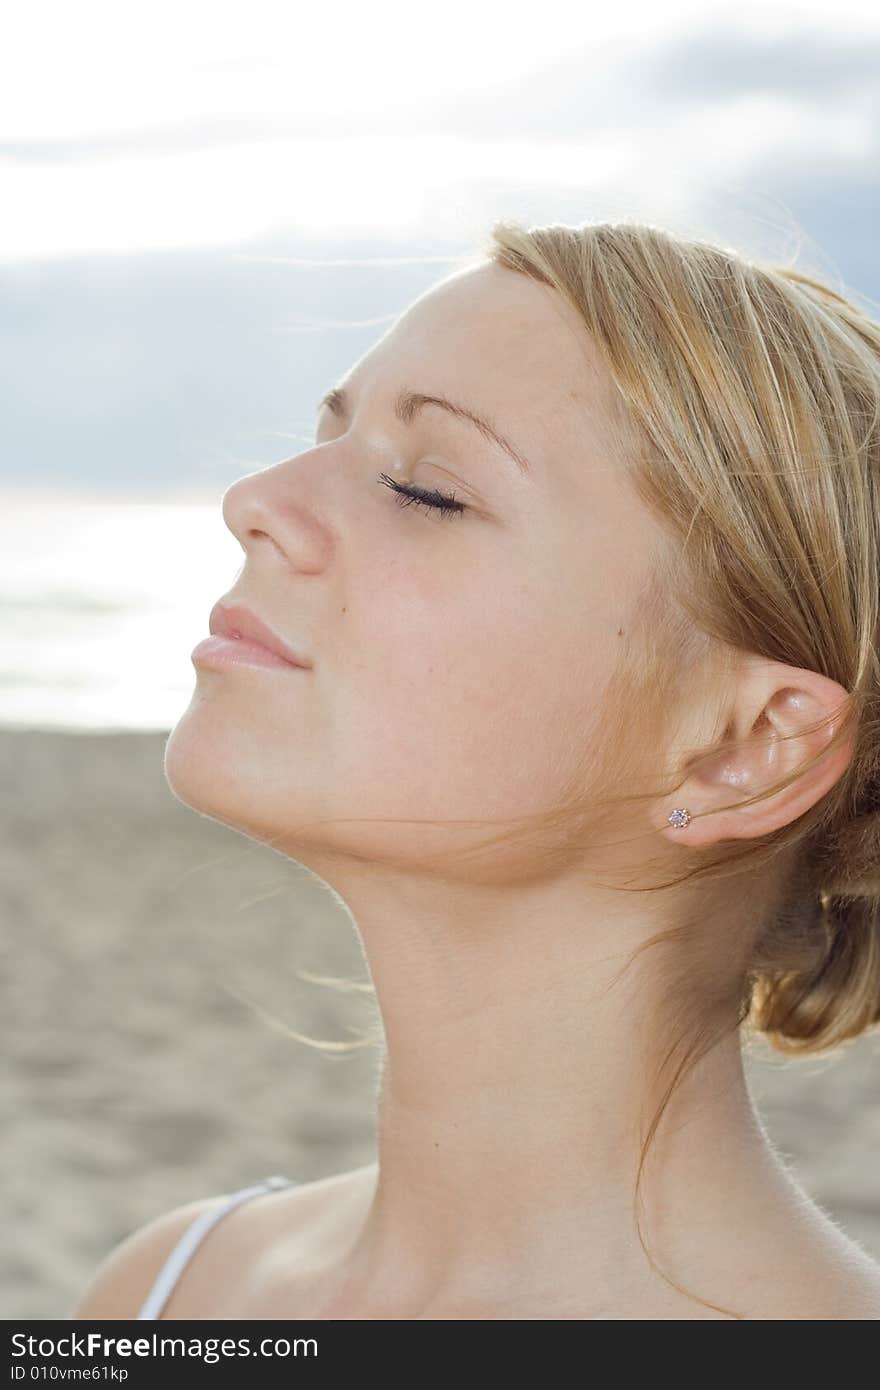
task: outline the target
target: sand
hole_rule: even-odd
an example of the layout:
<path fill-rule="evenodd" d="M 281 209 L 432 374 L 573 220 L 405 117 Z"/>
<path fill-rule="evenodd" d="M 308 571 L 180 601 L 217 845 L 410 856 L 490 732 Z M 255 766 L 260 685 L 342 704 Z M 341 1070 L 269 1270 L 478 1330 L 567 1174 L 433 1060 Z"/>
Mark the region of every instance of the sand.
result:
<path fill-rule="evenodd" d="M 297 971 L 367 980 L 366 966 L 349 917 L 317 881 L 291 862 L 184 807 L 171 795 L 161 771 L 166 733 L 104 734 L 0 730 L 2 913 L 4 1056 L 2 1102 L 6 1137 L 0 1155 L 6 1258 L 0 1270 L 0 1315 L 6 1318 L 64 1318 L 104 1255 L 135 1228 L 175 1205 L 251 1183 L 275 1172 L 304 1182 L 373 1161 L 376 1051 L 325 1055 L 284 1034 L 285 1027 L 319 1039 L 351 1040 L 376 1022 L 369 999 L 299 979 Z M 849 1234 L 880 1260 L 880 1038 L 875 1034 L 829 1060 L 749 1056 L 749 1081 L 767 1128 L 808 1191 Z"/>

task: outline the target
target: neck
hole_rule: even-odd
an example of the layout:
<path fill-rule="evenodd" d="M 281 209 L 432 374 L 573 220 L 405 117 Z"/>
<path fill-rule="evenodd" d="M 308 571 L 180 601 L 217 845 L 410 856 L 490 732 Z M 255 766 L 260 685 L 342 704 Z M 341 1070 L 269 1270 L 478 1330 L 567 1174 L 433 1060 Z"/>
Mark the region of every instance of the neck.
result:
<path fill-rule="evenodd" d="M 591 1288 L 610 1298 L 656 1280 L 637 1236 L 633 1202 L 642 1143 L 663 1092 L 646 1087 L 671 1043 L 656 960 L 648 950 L 621 976 L 630 952 L 658 926 L 623 914 L 620 902 L 590 905 L 545 887 L 495 900 L 486 892 L 467 914 L 446 886 L 436 912 L 422 901 L 417 921 L 361 904 L 356 911 L 384 1024 L 386 1046 L 378 1095 L 376 1183 L 369 1209 L 346 1258 L 345 1284 L 350 1299 L 420 1307 L 452 1299 L 509 1306 L 558 1306 L 566 1285 L 575 1299 Z M 744 1211 L 775 1166 L 745 1082 L 739 1036 L 732 1019 L 726 1034 L 678 1086 L 650 1147 L 642 1182 L 642 1230 L 661 1267 L 683 1282 L 703 1269 L 687 1242 L 692 1232 L 711 1254 L 713 1229 L 723 1252 L 724 1232 L 740 1202 Z"/>

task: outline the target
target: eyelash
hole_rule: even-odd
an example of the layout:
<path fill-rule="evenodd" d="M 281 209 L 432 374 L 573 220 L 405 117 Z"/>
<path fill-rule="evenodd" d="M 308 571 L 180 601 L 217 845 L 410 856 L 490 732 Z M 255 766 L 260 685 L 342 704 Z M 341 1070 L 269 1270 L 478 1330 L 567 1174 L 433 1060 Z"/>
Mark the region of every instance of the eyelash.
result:
<path fill-rule="evenodd" d="M 436 512 L 438 519 L 460 515 L 468 509 L 466 505 L 456 500 L 454 494 L 448 494 L 435 489 L 426 490 L 411 484 L 402 484 L 382 472 L 378 477 L 378 481 L 392 489 L 396 495 L 397 504 L 405 507 L 411 505 L 423 506 Z"/>

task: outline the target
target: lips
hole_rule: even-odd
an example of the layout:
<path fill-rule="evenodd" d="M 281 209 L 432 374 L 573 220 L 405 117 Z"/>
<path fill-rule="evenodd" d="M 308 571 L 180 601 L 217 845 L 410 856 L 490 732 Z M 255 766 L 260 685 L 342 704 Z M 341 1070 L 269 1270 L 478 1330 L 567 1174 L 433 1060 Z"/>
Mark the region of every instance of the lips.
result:
<path fill-rule="evenodd" d="M 209 622 L 210 634 L 233 638 L 244 638 L 256 643 L 294 666 L 308 668 L 312 665 L 307 659 L 296 651 L 242 602 L 235 600 L 219 600 L 211 611 Z"/>

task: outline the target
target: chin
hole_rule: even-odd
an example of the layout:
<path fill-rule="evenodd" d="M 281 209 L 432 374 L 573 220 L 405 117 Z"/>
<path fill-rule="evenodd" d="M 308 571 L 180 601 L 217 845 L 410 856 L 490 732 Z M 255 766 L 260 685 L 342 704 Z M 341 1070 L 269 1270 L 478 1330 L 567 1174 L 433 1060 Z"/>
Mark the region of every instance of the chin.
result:
<path fill-rule="evenodd" d="M 237 827 L 242 809 L 242 759 L 236 756 L 222 730 L 216 727 L 197 691 L 189 706 L 171 731 L 164 748 L 163 771 L 166 782 L 174 797 L 188 807 L 222 823 Z"/>
<path fill-rule="evenodd" d="M 196 696 L 171 732 L 164 747 L 163 774 L 171 793 L 183 805 L 201 815 L 260 843 L 278 842 L 279 828 L 285 818 L 296 820 L 297 808 L 285 807 L 283 815 L 267 794 L 267 778 L 271 776 L 271 768 L 251 762 L 252 746 L 243 747 L 241 737 L 233 728 L 231 734 L 228 713 L 217 719 L 212 718 L 210 708 Z"/>

